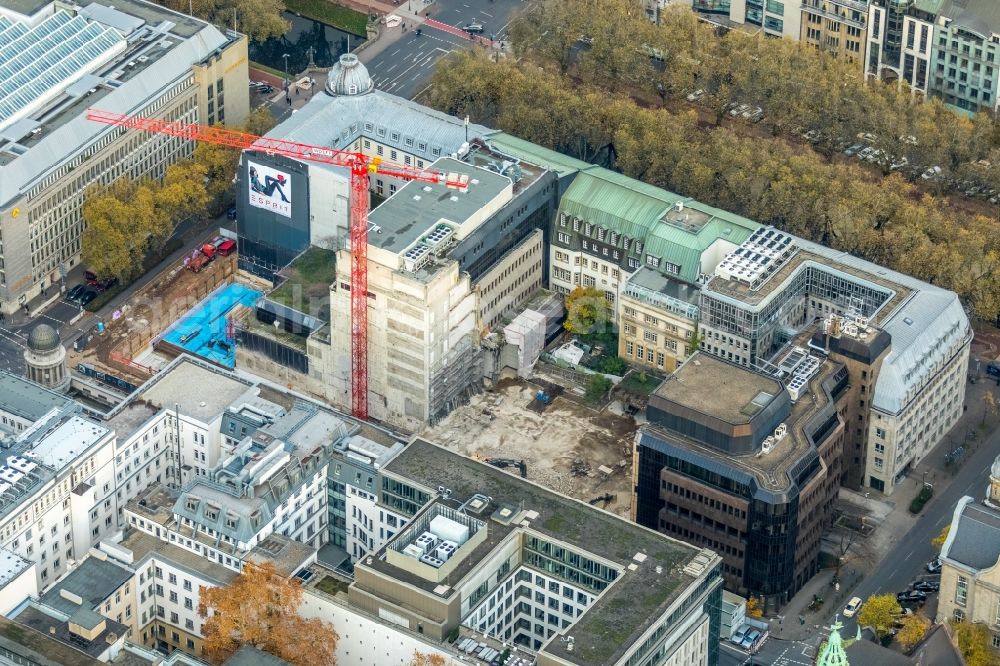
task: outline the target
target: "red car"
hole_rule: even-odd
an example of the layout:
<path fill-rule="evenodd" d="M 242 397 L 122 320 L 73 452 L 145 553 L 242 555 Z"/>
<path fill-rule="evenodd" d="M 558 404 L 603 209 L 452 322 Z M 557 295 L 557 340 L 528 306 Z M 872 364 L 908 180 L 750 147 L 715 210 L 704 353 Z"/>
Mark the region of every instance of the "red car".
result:
<path fill-rule="evenodd" d="M 236 241 L 229 239 L 223 241 L 216 246 L 216 250 L 220 256 L 228 256 L 237 250 L 237 246 Z"/>

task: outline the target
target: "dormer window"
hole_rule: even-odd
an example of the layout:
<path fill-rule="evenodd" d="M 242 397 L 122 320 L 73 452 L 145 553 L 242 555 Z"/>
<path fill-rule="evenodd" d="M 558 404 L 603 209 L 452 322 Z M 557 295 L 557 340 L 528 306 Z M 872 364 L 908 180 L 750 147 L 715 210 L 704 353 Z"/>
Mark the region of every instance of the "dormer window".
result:
<path fill-rule="evenodd" d="M 205 515 L 206 519 L 211 520 L 217 520 L 219 516 L 219 508 L 211 504 L 207 504 L 205 511 Z"/>
<path fill-rule="evenodd" d="M 188 497 L 186 501 L 186 507 L 187 511 L 192 512 L 196 512 L 198 508 L 200 501 L 197 497 Z"/>
<path fill-rule="evenodd" d="M 239 520 L 238 516 L 227 512 L 226 521 L 226 527 L 229 529 L 233 529 L 235 530 L 238 526 Z"/>

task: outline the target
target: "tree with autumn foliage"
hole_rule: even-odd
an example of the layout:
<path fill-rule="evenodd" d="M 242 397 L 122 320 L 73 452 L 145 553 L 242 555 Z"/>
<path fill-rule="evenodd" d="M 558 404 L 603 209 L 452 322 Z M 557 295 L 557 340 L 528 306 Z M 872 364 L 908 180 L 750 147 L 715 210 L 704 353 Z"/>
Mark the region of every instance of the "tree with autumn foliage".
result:
<path fill-rule="evenodd" d="M 761 618 L 763 615 L 763 610 L 759 598 L 754 596 L 750 596 L 747 601 L 746 608 L 746 616 L 753 618 Z"/>
<path fill-rule="evenodd" d="M 339 636 L 332 626 L 317 619 L 305 619 L 297 613 L 304 592 L 297 580 L 291 580 L 277 573 L 272 563 L 268 562 L 261 565 L 247 564 L 241 574 L 225 587 L 200 588 L 199 614 L 206 619 L 203 626 L 205 656 L 214 663 L 221 664 L 245 644 L 283 659 L 296 666 L 336 666 L 335 651 Z"/>
<path fill-rule="evenodd" d="M 610 325 L 610 308 L 603 292 L 593 287 L 576 287 L 565 299 L 567 317 L 564 323 L 564 328 L 569 332 L 583 335 L 603 332 L 604 328 Z"/>
<path fill-rule="evenodd" d="M 950 533 L 950 524 L 946 524 L 942 529 L 939 535 L 932 539 L 931 544 L 939 554 Z"/>
<path fill-rule="evenodd" d="M 419 651 L 415 651 L 409 666 L 445 666 L 447 662 L 444 657 L 438 654 L 426 654 Z"/>
<path fill-rule="evenodd" d="M 915 614 L 903 618 L 900 623 L 901 627 L 896 635 L 896 639 L 905 652 L 910 653 L 908 652 L 921 642 L 929 629 L 931 625 L 930 620 L 921 614 Z"/>

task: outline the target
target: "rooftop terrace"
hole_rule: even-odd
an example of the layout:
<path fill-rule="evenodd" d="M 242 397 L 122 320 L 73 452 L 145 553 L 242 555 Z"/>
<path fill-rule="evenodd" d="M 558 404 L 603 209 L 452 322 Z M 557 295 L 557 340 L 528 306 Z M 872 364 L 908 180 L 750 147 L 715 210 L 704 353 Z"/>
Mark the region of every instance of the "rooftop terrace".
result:
<path fill-rule="evenodd" d="M 554 637 L 544 649 L 572 663 L 584 665 L 611 663 L 679 597 L 696 578 L 682 570 L 699 554 L 695 548 L 541 487 L 496 468 L 448 451 L 418 438 L 406 446 L 382 471 L 419 484 L 433 494 L 439 485 L 449 488 L 456 498 L 470 498 L 477 493 L 491 497 L 496 501 L 537 512 L 527 529 L 567 543 L 620 565 L 622 573 L 570 630 L 575 639 L 574 649 L 570 652 Z M 491 520 L 488 526 L 491 534 L 499 532 L 502 539 L 506 528 Z"/>

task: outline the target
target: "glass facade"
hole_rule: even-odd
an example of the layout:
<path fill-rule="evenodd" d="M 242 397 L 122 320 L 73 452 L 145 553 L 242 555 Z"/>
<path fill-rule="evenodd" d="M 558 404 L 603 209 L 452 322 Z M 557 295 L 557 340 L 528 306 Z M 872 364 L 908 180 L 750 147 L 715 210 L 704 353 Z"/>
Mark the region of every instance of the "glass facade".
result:
<path fill-rule="evenodd" d="M 404 483 L 387 477 L 382 477 L 381 484 L 380 501 L 387 506 L 408 517 L 415 515 L 420 508 L 430 500 L 430 495 Z"/>
<path fill-rule="evenodd" d="M 551 543 L 530 534 L 525 540 L 523 555 L 524 563 L 540 571 L 546 572 L 559 579 L 573 584 L 595 593 L 600 593 L 619 576 L 618 570 L 584 556 L 561 545 Z"/>
<path fill-rule="evenodd" d="M 853 306 L 869 318 L 883 306 L 894 294 L 888 289 L 856 279 L 835 269 L 809 262 L 793 276 L 789 284 L 773 295 L 761 306 L 755 307 L 738 302 L 711 289 L 711 284 L 702 292 L 700 324 L 704 335 L 707 329 L 728 334 L 748 342 L 748 358 L 750 365 L 769 357 L 780 345 L 782 339 L 774 334 L 779 327 L 803 325 L 819 314 L 812 307 L 812 301 L 821 301 L 834 306 L 842 312 Z M 705 335 L 706 339 L 701 347 L 711 352 L 709 336 Z"/>

